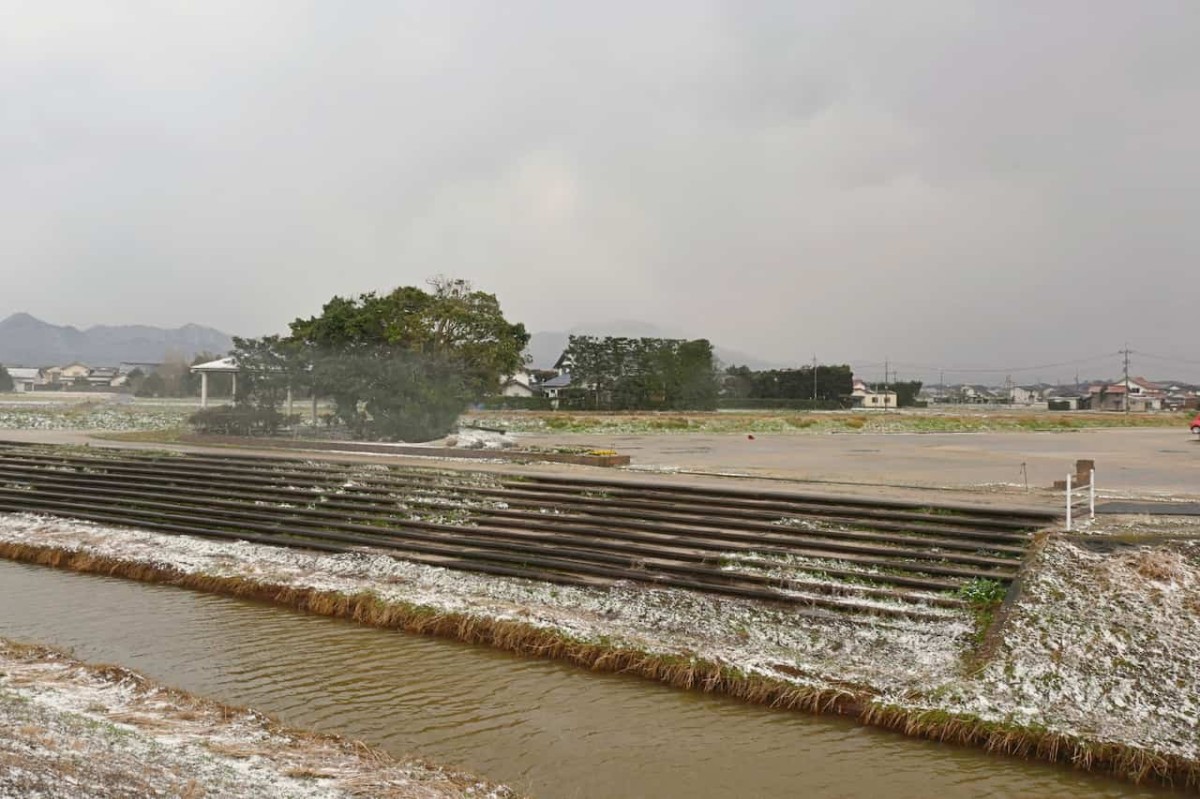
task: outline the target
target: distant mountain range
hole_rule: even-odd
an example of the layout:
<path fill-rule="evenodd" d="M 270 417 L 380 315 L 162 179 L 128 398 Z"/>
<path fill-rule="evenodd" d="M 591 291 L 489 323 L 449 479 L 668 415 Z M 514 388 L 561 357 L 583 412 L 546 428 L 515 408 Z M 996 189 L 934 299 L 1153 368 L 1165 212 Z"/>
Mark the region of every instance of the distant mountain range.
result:
<path fill-rule="evenodd" d="M 77 360 L 90 366 L 114 366 L 124 362 L 161 362 L 168 353 L 176 353 L 189 360 L 199 353 L 206 352 L 223 355 L 233 347 L 231 336 L 212 328 L 190 324 L 172 330 L 142 325 L 96 326 L 81 330 L 74 327 L 49 324 L 27 313 L 15 313 L 0 322 L 0 364 L 8 366 L 61 366 Z M 580 325 L 565 331 L 533 332 L 527 351 L 535 368 L 551 368 L 566 347 L 569 335 L 683 338 L 688 337 L 642 322 L 626 320 L 600 324 Z M 715 356 L 725 365 L 747 365 L 754 369 L 776 368 L 781 365 L 714 344 Z"/>
<path fill-rule="evenodd" d="M 233 347 L 231 337 L 215 329 L 192 324 L 173 329 L 165 329 L 143 325 L 95 326 L 82 331 L 74 327 L 54 325 L 40 320 L 27 313 L 16 313 L 0 322 L 0 364 L 11 366 L 45 367 L 78 361 L 91 366 L 114 366 L 124 362 L 161 362 L 168 353 L 177 354 L 190 361 L 198 353 L 208 352 L 223 355 Z"/>
<path fill-rule="evenodd" d="M 535 368 L 551 368 L 565 349 L 570 335 L 615 336 L 631 337 L 688 338 L 673 331 L 664 330 L 648 323 L 628 320 L 600 324 L 582 325 L 574 327 L 567 331 L 547 331 L 533 333 L 526 350 L 531 359 L 531 366 Z M 766 361 L 757 357 L 723 347 L 713 342 L 715 356 L 725 366 L 746 365 L 755 370 L 778 368 L 785 365 Z"/>

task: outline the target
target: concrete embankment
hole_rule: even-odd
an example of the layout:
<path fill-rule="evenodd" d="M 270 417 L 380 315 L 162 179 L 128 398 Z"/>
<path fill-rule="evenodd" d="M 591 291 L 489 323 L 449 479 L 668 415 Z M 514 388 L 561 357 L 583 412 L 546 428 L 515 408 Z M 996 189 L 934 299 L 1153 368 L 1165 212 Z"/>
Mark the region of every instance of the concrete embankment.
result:
<path fill-rule="evenodd" d="M 1197 785 L 1195 666 L 1188 655 L 1199 643 L 1195 544 L 1159 534 L 1152 544 L 1095 530 L 1086 540 L 1043 533 L 1031 550 L 1032 531 L 1053 521 L 1044 511 L 642 484 L 609 480 L 419 470 L 222 455 L 120 454 L 9 446 L 0 451 L 0 511 L 52 514 L 59 520 L 12 514 L 0 528 L 0 555 L 18 560 L 265 600 L 324 615 L 458 639 L 787 708 L 841 713 L 902 732 L 1190 787 Z M 992 613 L 1020 568 L 1021 579 L 990 632 Z M 1128 551 L 1096 551 L 1092 543 L 1127 541 Z"/>
<path fill-rule="evenodd" d="M 1057 761 L 1126 778 L 1193 788 L 1197 785 L 1195 664 L 1190 655 L 1200 642 L 1196 611 L 1199 572 L 1195 544 L 1185 540 L 1101 553 L 1064 539 L 1051 539 L 1039 553 L 990 659 L 971 672 L 975 628 L 967 613 L 955 611 L 938 620 L 895 619 L 883 623 L 801 616 L 761 602 L 628 584 L 601 589 L 540 584 L 534 581 L 459 573 L 362 553 L 323 556 L 259 545 L 207 541 L 23 516 L 7 516 L 0 527 L 0 553 L 14 559 L 262 599 L 317 613 L 481 643 L 532 656 L 561 659 L 592 669 L 630 672 L 680 687 L 726 693 L 750 701 L 819 712 L 839 712 L 912 735 L 977 745 L 1000 752 Z"/>

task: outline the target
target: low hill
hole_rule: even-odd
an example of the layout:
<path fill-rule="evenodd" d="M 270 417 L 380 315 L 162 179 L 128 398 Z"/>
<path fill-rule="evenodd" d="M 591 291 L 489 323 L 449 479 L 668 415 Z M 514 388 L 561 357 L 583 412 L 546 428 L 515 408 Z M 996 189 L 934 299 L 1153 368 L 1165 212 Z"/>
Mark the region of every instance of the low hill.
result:
<path fill-rule="evenodd" d="M 16 366 L 53 366 L 78 361 L 91 365 L 116 365 L 122 362 L 160 362 L 167 353 L 177 353 L 188 359 L 201 352 L 224 354 L 233 346 L 230 336 L 215 329 L 192 324 L 173 329 L 166 329 L 142 325 L 96 326 L 81 330 L 74 327 L 49 324 L 27 313 L 16 313 L 0 322 L 0 363 Z"/>

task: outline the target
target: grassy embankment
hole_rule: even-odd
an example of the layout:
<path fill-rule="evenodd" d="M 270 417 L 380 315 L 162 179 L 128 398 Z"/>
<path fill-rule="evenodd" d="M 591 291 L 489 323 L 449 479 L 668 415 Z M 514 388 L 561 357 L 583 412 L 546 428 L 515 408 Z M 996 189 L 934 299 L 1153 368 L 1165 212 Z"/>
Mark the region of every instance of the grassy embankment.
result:
<path fill-rule="evenodd" d="M 518 612 L 499 617 L 475 600 L 455 605 L 471 582 L 496 583 L 488 578 L 455 576 L 441 588 L 452 592 L 450 605 L 431 595 L 404 595 L 417 572 L 408 566 L 403 580 L 374 588 L 337 587 L 328 574 L 299 582 L 283 577 L 282 567 L 249 562 L 252 574 L 176 567 L 162 559 L 168 539 L 154 546 L 151 560 L 118 548 L 108 553 L 40 544 L 36 539 L 0 544 L 0 557 L 260 600 L 376 626 L 479 643 L 533 657 L 561 660 L 592 670 L 634 674 L 680 688 L 721 693 L 778 708 L 855 716 L 865 723 L 939 741 L 978 746 L 994 752 L 1054 761 L 1137 781 L 1151 780 L 1193 789 L 1200 785 L 1200 765 L 1194 738 L 1195 670 L 1189 653 L 1200 643 L 1197 615 L 1200 566 L 1193 549 L 1096 556 L 1062 540 L 1037 555 L 1019 606 L 1000 613 L 1005 622 L 987 636 L 996 640 L 980 652 L 980 638 L 995 607 L 996 593 L 983 584 L 970 592 L 980 626 L 957 648 L 963 666 L 905 689 L 884 688 L 850 669 L 855 639 L 831 640 L 827 662 L 816 671 L 802 659 L 763 670 L 778 654 L 756 666 L 733 655 L 730 647 L 758 632 L 749 626 L 734 638 L 684 640 L 677 633 L 714 623 L 710 607 L 690 622 L 688 612 L 668 623 L 648 622 L 657 637 L 679 638 L 665 649 L 632 640 L 602 624 L 588 633 L 576 624 L 555 622 L 555 614 L 576 606 L 578 596 L 556 601 L 560 589 L 519 588 L 546 603 L 530 609 L 509 599 L 501 604 Z M 913 663 L 884 638 L 869 646 L 872 661 L 882 658 L 899 670 Z M 765 619 L 765 641 L 777 637 L 790 621 Z M 646 606 L 620 605 L 635 622 L 649 612 Z M 922 632 L 907 645 L 933 646 Z M 673 615 L 684 595 L 670 595 Z M 1176 646 L 1162 647 L 1167 628 Z M 805 635 L 820 635 L 819 629 L 804 627 Z M 1097 584 L 1107 585 L 1106 594 L 1096 595 Z M 1151 673 L 1172 678 L 1154 682 Z"/>

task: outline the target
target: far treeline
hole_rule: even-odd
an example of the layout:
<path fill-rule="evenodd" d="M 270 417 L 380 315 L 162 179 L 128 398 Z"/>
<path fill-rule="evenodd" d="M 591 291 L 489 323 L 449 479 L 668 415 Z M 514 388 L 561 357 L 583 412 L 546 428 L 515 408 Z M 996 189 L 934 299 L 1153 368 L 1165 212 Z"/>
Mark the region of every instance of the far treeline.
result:
<path fill-rule="evenodd" d="M 466 281 L 439 277 L 429 281 L 430 291 L 408 286 L 386 293 L 332 298 L 317 316 L 291 322 L 289 335 L 233 340 L 240 372 L 234 406 L 202 410 L 192 418 L 198 429 L 214 432 L 269 433 L 296 420 L 279 413 L 289 398 L 314 397 L 332 400 L 333 412 L 324 418 L 362 439 L 420 441 L 439 437 L 451 431 L 463 409 L 499 393 L 502 380 L 524 365 L 523 354 L 530 337 L 522 324 L 507 321 L 495 296 L 475 289 Z M 720 373 L 709 340 L 571 336 L 564 359 L 571 381 L 559 396 L 559 408 L 602 410 L 712 410 L 720 406 L 753 407 L 756 402 L 773 403 L 772 407 L 842 407 L 853 390 L 850 366 L 819 366 L 814 369 L 753 371 L 737 366 Z"/>
<path fill-rule="evenodd" d="M 853 388 L 853 374 L 850 365 L 838 365 L 819 365 L 814 368 L 809 366 L 792 369 L 775 369 L 755 371 L 746 366 L 730 366 L 724 373 L 721 406 L 726 407 L 778 407 L 831 409 L 847 407 Z M 897 381 L 888 384 L 876 383 L 867 384 L 868 390 L 896 392 L 898 407 L 914 407 L 921 403 L 916 399 L 923 385 L 923 381 Z"/>
<path fill-rule="evenodd" d="M 853 389 L 853 375 L 850 365 L 819 365 L 815 367 L 804 367 L 793 369 L 775 369 L 755 371 L 746 366 L 732 366 L 726 369 L 723 381 L 725 401 L 721 404 L 730 407 L 758 407 L 771 408 L 788 407 L 802 409 L 831 409 L 844 407 Z"/>
<path fill-rule="evenodd" d="M 714 358 L 711 343 L 704 339 L 690 341 L 659 338 L 594 337 L 571 335 L 564 358 L 570 369 L 572 387 L 564 392 L 560 408 L 611 410 L 712 410 L 717 407 L 718 387 L 714 372 Z"/>

